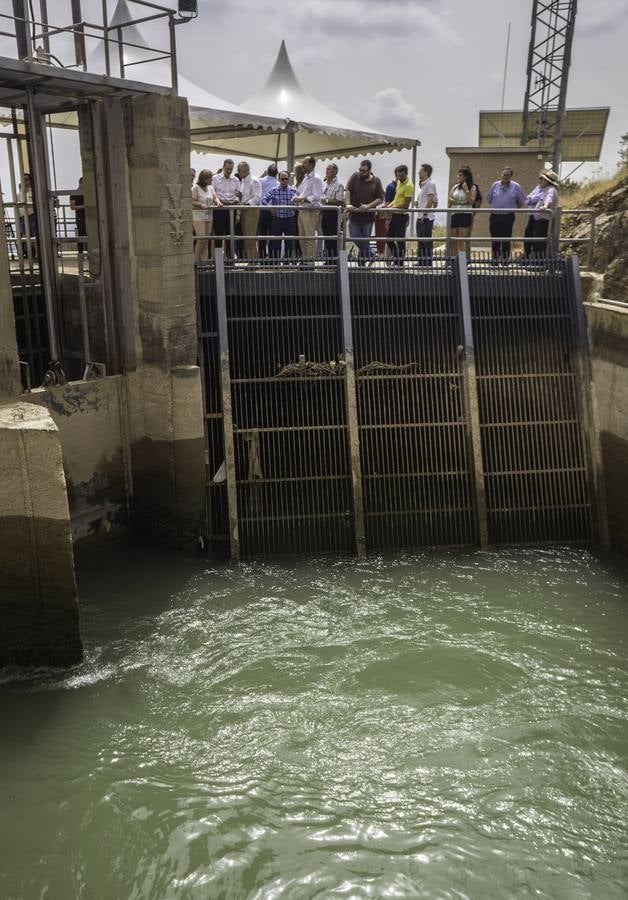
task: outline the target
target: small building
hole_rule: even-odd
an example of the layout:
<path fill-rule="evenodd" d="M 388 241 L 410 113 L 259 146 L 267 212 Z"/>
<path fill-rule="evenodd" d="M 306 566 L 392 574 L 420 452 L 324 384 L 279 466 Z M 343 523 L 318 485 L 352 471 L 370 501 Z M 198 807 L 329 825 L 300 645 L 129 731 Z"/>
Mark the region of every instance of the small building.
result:
<path fill-rule="evenodd" d="M 454 183 L 456 175 L 460 167 L 466 165 L 470 167 L 473 173 L 475 183 L 479 186 L 483 196 L 483 207 L 488 207 L 487 196 L 491 184 L 500 178 L 503 167 L 510 166 L 514 171 L 514 180 L 520 183 L 525 193 L 529 193 L 537 185 L 538 173 L 543 167 L 548 157 L 537 149 L 525 147 L 447 147 L 446 152 L 450 160 L 449 171 L 448 192 Z M 475 216 L 473 235 L 477 237 L 488 237 L 488 214 Z M 527 218 L 520 215 L 515 223 L 514 235 L 522 236 Z"/>

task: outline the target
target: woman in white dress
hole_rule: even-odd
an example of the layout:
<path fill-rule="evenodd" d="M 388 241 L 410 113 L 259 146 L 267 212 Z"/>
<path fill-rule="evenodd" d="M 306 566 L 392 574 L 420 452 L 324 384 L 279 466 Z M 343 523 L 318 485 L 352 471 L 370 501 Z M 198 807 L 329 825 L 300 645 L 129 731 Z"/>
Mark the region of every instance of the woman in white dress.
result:
<path fill-rule="evenodd" d="M 212 207 L 220 204 L 212 184 L 213 173 L 209 170 L 202 170 L 199 174 L 197 181 L 192 190 L 193 225 L 197 239 L 195 243 L 195 262 L 206 261 L 209 257 L 209 247 L 213 224 L 213 216 Z"/>

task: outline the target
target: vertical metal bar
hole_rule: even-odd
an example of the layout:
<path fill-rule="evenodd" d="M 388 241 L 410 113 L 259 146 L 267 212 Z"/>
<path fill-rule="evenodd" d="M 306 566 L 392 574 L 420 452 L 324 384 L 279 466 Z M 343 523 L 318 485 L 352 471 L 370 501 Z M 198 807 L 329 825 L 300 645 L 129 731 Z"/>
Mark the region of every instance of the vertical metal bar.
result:
<path fill-rule="evenodd" d="M 346 406 L 350 456 L 356 552 L 359 559 L 366 557 L 366 546 L 363 491 L 357 411 L 357 397 L 354 358 L 350 292 L 348 269 L 348 255 L 346 250 L 340 250 L 338 256 L 338 270 L 341 306 L 342 310 L 342 329 L 344 344 Z"/>
<path fill-rule="evenodd" d="M 232 410 L 230 362 L 226 301 L 226 292 L 224 262 L 224 251 L 220 248 L 215 249 L 215 269 L 220 362 L 220 375 L 222 398 L 225 457 L 229 527 L 229 539 L 232 559 L 240 560 L 240 541 L 238 520 L 236 474 Z"/>
<path fill-rule="evenodd" d="M 589 239 L 587 249 L 587 269 L 591 270 L 592 263 L 593 251 L 595 239 L 596 213 L 592 211 L 591 218 L 591 223 L 589 233 Z"/>
<path fill-rule="evenodd" d="M 48 32 L 49 25 L 48 21 L 47 0 L 40 0 L 40 16 L 42 28 L 43 43 L 44 49 L 48 56 L 50 53 L 50 38 Z"/>
<path fill-rule="evenodd" d="M 462 250 L 454 260 L 454 269 L 456 273 L 462 317 L 464 345 L 464 380 L 468 422 L 468 437 L 472 456 L 479 542 L 482 549 L 488 545 L 487 516 L 479 412 L 475 359 L 466 253 Z"/>
<path fill-rule="evenodd" d="M 78 281 L 79 295 L 82 337 L 83 345 L 84 361 L 85 367 L 91 360 L 91 355 L 87 314 L 85 287 L 85 275 L 84 266 L 85 254 L 81 251 L 78 252 Z"/>
<path fill-rule="evenodd" d="M 589 451 L 587 455 L 587 464 L 591 513 L 592 534 L 602 546 L 607 547 L 610 543 L 599 426 L 593 383 L 588 335 L 577 256 L 571 256 L 566 261 L 569 293 L 576 322 L 577 348 L 577 391 L 586 443 Z"/>
<path fill-rule="evenodd" d="M 125 76 L 124 57 L 124 52 L 123 33 L 122 29 L 119 25 L 117 28 L 118 51 L 119 59 L 119 64 L 120 76 L 123 80 Z"/>
<path fill-rule="evenodd" d="M 113 301 L 111 256 L 110 251 L 109 194 L 108 187 L 111 183 L 106 162 L 106 150 L 108 143 L 105 125 L 106 121 L 106 112 L 102 105 L 91 102 L 90 107 L 91 114 L 90 118 L 93 138 L 93 150 L 97 213 L 98 217 L 102 299 L 106 334 L 107 358 L 107 371 L 112 374 L 120 373 L 120 359 L 117 323 Z"/>
<path fill-rule="evenodd" d="M 289 122 L 287 133 L 287 168 L 289 172 L 293 172 L 295 163 L 295 146 L 296 140 L 295 127 Z"/>
<path fill-rule="evenodd" d="M 108 22 L 107 0 L 102 0 L 103 31 L 104 35 L 104 47 L 105 63 L 106 75 L 110 76 L 111 73 L 110 60 L 109 29 Z"/>
<path fill-rule="evenodd" d="M 554 210 L 554 214 L 550 223 L 550 236 L 549 245 L 552 255 L 556 257 L 560 254 L 560 250 L 561 214 L 560 206 Z"/>
<path fill-rule="evenodd" d="M 76 65 L 86 69 L 86 54 L 84 28 L 81 6 L 81 0 L 71 0 L 71 6 L 75 55 Z"/>
<path fill-rule="evenodd" d="M 178 77 L 177 64 L 176 41 L 174 14 L 170 14 L 168 18 L 170 46 L 170 53 L 171 75 L 172 89 L 174 94 L 178 94 Z"/>
<path fill-rule="evenodd" d="M 32 59 L 33 55 L 33 50 L 31 40 L 29 16 L 26 0 L 13 0 L 13 14 L 15 27 L 16 45 L 18 58 L 23 59 Z"/>
<path fill-rule="evenodd" d="M 61 361 L 61 353 L 57 322 L 57 310 L 55 292 L 55 268 L 53 260 L 53 248 L 52 232 L 48 202 L 47 174 L 45 170 L 45 139 L 41 125 L 41 118 L 35 106 L 33 88 L 27 88 L 27 112 L 32 152 L 32 175 L 34 183 L 34 204 L 37 214 L 39 241 L 40 261 L 49 334 L 50 360 Z"/>

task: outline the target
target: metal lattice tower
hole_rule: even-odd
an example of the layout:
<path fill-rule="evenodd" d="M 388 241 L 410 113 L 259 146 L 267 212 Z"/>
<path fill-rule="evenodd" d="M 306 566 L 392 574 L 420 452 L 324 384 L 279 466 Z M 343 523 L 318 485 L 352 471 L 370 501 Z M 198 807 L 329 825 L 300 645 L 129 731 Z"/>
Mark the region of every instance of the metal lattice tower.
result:
<path fill-rule="evenodd" d="M 531 24 L 531 35 L 528 58 L 526 91 L 524 103 L 522 142 L 524 146 L 533 140 L 538 140 L 539 148 L 552 152 L 553 167 L 557 172 L 561 159 L 561 143 L 563 122 L 565 113 L 568 76 L 577 6 L 577 0 L 533 0 Z"/>

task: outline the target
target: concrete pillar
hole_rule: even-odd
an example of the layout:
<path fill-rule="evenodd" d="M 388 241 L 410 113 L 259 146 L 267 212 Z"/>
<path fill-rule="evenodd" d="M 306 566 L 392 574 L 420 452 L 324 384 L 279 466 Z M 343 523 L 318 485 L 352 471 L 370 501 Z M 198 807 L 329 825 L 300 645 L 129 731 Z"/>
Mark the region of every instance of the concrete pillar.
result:
<path fill-rule="evenodd" d="M 16 398 L 21 392 L 21 387 L 15 325 L 14 309 L 5 231 L 3 227 L 0 231 L 0 402 Z M 0 213 L 4 222 L 2 203 L 0 199 Z"/>
<path fill-rule="evenodd" d="M 195 541 L 204 521 L 205 499 L 205 458 L 201 382 L 197 359 L 196 314 L 189 169 L 189 124 L 187 102 L 182 98 L 157 95 L 134 96 L 125 117 L 132 122 L 132 138 L 127 146 L 134 266 L 129 268 L 136 280 L 133 294 L 137 307 L 137 373 L 130 393 L 131 425 L 131 452 L 133 476 L 133 518 L 143 533 L 185 547 Z"/>
<path fill-rule="evenodd" d="M 0 407 L 0 580 L 0 665 L 65 666 L 79 662 L 82 656 L 68 503 L 58 430 L 45 409 L 27 403 L 19 402 Z"/>

